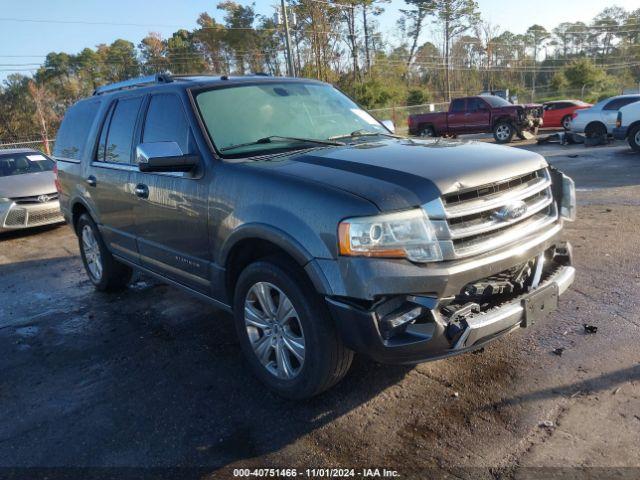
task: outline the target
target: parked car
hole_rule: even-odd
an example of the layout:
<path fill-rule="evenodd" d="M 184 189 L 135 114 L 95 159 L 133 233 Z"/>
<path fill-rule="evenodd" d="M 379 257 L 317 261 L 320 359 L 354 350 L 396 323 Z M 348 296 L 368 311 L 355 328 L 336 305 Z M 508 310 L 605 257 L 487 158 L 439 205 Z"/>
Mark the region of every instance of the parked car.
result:
<path fill-rule="evenodd" d="M 80 252 L 89 277 L 99 291 L 125 288 L 134 268 L 146 272 L 234 314 L 237 333 L 250 367 L 263 382 L 284 396 L 303 399 L 329 388 L 346 374 L 355 351 L 386 363 L 414 363 L 471 351 L 518 327 L 529 326 L 556 307 L 559 297 L 574 280 L 570 245 L 562 240 L 563 221 L 575 217 L 574 183 L 534 152 L 481 143 L 399 138 L 332 86 L 313 80 L 265 77 L 173 77 L 163 75 L 102 87 L 67 111 L 55 144 L 62 212 L 79 237 Z"/>
<path fill-rule="evenodd" d="M 48 157 L 39 151 L 31 149 L 11 149 L 9 150 L 0 150 L 0 232 L 34 227 L 65 222 L 60 210 L 55 184 L 54 162 Z"/>
<path fill-rule="evenodd" d="M 573 114 L 578 110 L 589 108 L 593 105 L 577 100 L 561 100 L 557 101 L 544 102 L 543 106 L 543 116 L 544 126 L 547 127 L 563 128 L 568 131 L 570 128 Z"/>
<path fill-rule="evenodd" d="M 640 95 L 621 95 L 608 98 L 597 103 L 590 108 L 578 110 L 574 113 L 571 122 L 570 131 L 574 133 L 583 133 L 588 137 L 612 135 L 619 109 L 629 104 L 640 100 Z"/>
<path fill-rule="evenodd" d="M 515 134 L 524 139 L 523 131 L 530 131 L 536 134 L 539 127 L 543 125 L 542 105 L 514 105 L 502 98 L 495 96 L 486 95 L 482 96 L 460 98 L 452 100 L 448 112 L 440 112 L 410 115 L 408 119 L 409 134 L 424 137 L 430 137 L 477 133 L 488 133 L 492 132 L 497 143 L 509 143 Z"/>
<path fill-rule="evenodd" d="M 631 148 L 637 152 L 640 152 L 640 102 L 635 102 L 621 108 L 617 113 L 616 126 L 613 131 L 614 138 L 621 140 L 627 140 Z"/>

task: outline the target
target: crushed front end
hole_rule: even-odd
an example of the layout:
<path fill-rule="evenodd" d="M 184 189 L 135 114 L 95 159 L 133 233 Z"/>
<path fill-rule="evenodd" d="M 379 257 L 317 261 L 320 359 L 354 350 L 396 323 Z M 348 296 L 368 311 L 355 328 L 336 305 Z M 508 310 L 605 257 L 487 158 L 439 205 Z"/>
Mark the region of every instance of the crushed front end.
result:
<path fill-rule="evenodd" d="M 555 169 L 546 168 L 517 177 L 449 194 L 423 206 L 436 226 L 439 244 L 443 253 L 443 262 L 420 264 L 395 259 L 341 258 L 333 265 L 328 262 L 319 265 L 328 277 L 343 279 L 342 294 L 327 297 L 329 308 L 347 346 L 382 363 L 413 363 L 449 356 L 478 348 L 501 335 L 521 327 L 528 327 L 557 308 L 559 298 L 570 286 L 575 276 L 570 245 L 561 238 L 563 220 L 575 217 L 575 196 L 573 182 Z M 508 210 L 513 206 L 518 208 L 517 216 Z"/>

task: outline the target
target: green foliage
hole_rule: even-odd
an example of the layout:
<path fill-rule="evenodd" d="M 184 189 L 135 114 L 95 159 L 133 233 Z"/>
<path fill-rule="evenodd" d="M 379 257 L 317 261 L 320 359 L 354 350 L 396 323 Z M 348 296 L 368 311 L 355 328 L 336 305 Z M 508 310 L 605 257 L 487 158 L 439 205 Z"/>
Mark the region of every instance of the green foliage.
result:
<path fill-rule="evenodd" d="M 408 91 L 406 101 L 406 105 L 410 106 L 415 105 L 419 105 L 427 103 L 429 100 L 429 96 L 427 92 L 423 89 L 417 88 L 413 88 Z"/>

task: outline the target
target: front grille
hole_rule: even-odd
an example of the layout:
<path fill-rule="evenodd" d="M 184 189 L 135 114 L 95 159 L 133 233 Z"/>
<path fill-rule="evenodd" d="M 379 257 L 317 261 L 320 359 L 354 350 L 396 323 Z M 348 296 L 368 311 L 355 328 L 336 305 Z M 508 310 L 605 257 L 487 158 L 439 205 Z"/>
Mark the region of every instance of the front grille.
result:
<path fill-rule="evenodd" d="M 57 203 L 47 208 L 27 207 L 22 208 L 15 206 L 10 209 L 5 218 L 4 223 L 4 227 L 13 228 L 17 228 L 32 227 L 54 223 L 63 222 L 64 218 Z"/>
<path fill-rule="evenodd" d="M 16 227 L 25 226 L 26 221 L 27 213 L 25 209 L 11 209 L 5 219 L 5 226 L 10 227 Z"/>
<path fill-rule="evenodd" d="M 63 221 L 63 217 L 59 208 L 51 208 L 47 209 L 28 211 L 28 226 L 35 226 L 48 223 L 52 223 L 58 221 Z"/>
<path fill-rule="evenodd" d="M 445 259 L 457 259 L 490 251 L 541 231 L 556 222 L 558 215 L 551 188 L 551 178 L 547 168 L 504 180 L 444 195 L 436 203 L 425 206 L 428 214 L 433 219 Z"/>
<path fill-rule="evenodd" d="M 57 192 L 48 193 L 48 194 L 32 196 L 16 197 L 11 199 L 14 203 L 19 204 L 38 204 L 47 203 L 58 200 L 59 196 Z"/>

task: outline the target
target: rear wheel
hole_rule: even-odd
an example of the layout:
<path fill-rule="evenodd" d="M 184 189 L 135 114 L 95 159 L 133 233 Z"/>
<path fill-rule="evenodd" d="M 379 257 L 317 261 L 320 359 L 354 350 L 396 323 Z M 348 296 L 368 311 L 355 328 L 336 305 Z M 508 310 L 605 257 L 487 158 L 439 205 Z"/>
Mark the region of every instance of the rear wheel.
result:
<path fill-rule="evenodd" d="M 571 123 L 572 117 L 571 115 L 567 115 L 562 118 L 561 123 L 562 126 L 565 131 L 569 131 L 571 127 Z"/>
<path fill-rule="evenodd" d="M 326 306 L 304 274 L 297 266 L 280 257 L 272 257 L 250 264 L 241 274 L 235 290 L 234 305 L 235 325 L 243 351 L 255 375 L 272 390 L 285 397 L 299 399 L 311 397 L 331 387 L 344 377 L 352 363 L 353 353 L 343 345 Z"/>
<path fill-rule="evenodd" d="M 585 136 L 589 138 L 601 137 L 606 136 L 607 132 L 606 127 L 601 123 L 590 123 L 585 129 Z"/>
<path fill-rule="evenodd" d="M 510 142 L 514 136 L 515 130 L 512 124 L 506 121 L 502 121 L 495 124 L 493 132 L 494 138 L 496 142 L 501 144 Z"/>
<path fill-rule="evenodd" d="M 628 142 L 631 148 L 636 152 L 640 152 L 640 124 L 630 129 L 628 136 Z"/>
<path fill-rule="evenodd" d="M 418 134 L 418 136 L 423 137 L 435 137 L 436 135 L 435 129 L 431 126 L 425 126 L 423 127 L 422 127 Z"/>
<path fill-rule="evenodd" d="M 87 273 L 91 281 L 97 290 L 102 291 L 114 291 L 124 289 L 132 278 L 132 269 L 114 259 L 106 247 L 98 229 L 95 223 L 88 214 L 83 214 L 79 219 L 77 223 L 77 232 L 81 257 Z"/>

